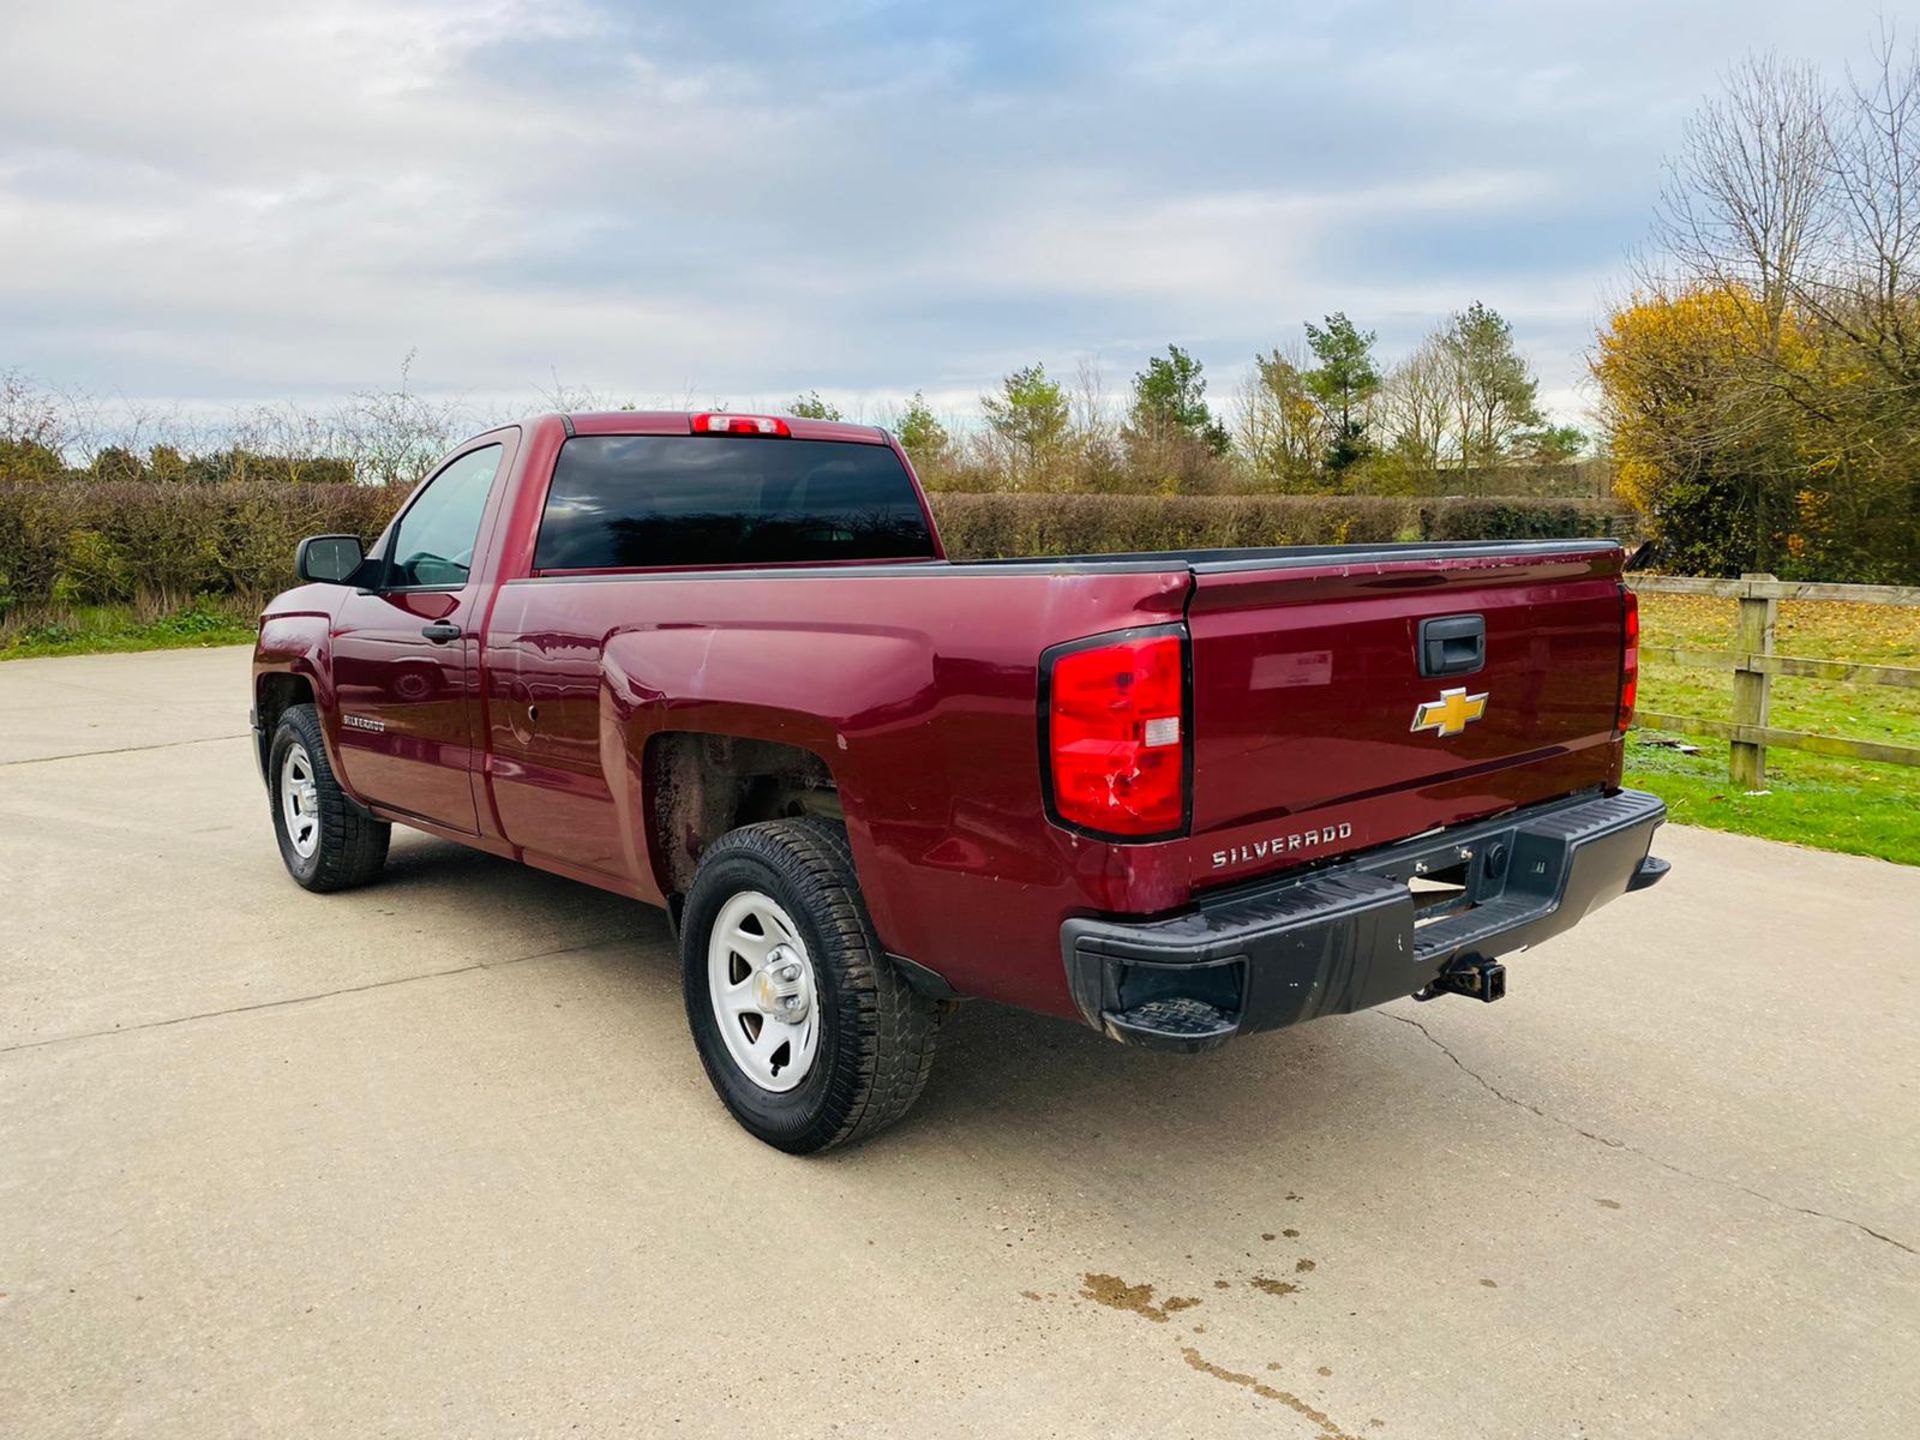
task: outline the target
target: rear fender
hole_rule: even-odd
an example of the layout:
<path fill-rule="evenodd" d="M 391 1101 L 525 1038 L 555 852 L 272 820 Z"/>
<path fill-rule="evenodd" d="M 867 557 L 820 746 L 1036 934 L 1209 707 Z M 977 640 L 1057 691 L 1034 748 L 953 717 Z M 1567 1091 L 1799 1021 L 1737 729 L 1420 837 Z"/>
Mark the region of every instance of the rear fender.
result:
<path fill-rule="evenodd" d="M 647 747 L 656 736 L 671 733 L 702 734 L 782 745 L 809 752 L 827 769 L 839 796 L 857 869 L 864 877 L 875 871 L 870 819 L 885 767 L 885 737 L 918 726 L 933 697 L 933 656 L 922 634 L 882 627 L 821 631 L 768 626 L 713 628 L 686 626 L 623 632 L 607 640 L 602 656 L 601 754 L 633 875 L 651 880 L 665 897 L 674 893 L 673 867 L 659 850 L 653 818 L 658 797 L 648 792 Z M 866 898 L 883 942 L 890 928 L 883 887 L 868 887 Z"/>

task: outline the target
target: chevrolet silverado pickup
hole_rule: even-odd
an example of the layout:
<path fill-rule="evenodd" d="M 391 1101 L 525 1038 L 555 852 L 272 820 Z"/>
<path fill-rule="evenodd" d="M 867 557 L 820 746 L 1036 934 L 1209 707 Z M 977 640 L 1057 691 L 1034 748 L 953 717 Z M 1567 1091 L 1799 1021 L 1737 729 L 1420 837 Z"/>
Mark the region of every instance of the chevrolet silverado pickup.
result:
<path fill-rule="evenodd" d="M 1637 613 L 1615 542 L 1576 540 L 1198 551 L 976 562 L 949 561 L 906 453 L 883 429 L 794 418 L 712 412 L 550 415 L 476 436 L 437 466 L 370 549 L 354 536 L 313 536 L 295 556 L 300 583 L 263 611 L 252 680 L 256 747 L 284 866 L 307 891 L 338 891 L 376 878 L 396 822 L 665 908 L 677 935 L 691 1036 L 719 1098 L 755 1137 L 797 1154 L 866 1136 L 904 1115 L 924 1086 L 941 1020 L 958 998 L 981 997 L 1078 1021 L 1122 1043 L 1185 1050 L 1409 997 L 1501 998 L 1509 958 L 1667 871 L 1648 851 L 1663 804 L 1619 785 L 1637 677 Z"/>

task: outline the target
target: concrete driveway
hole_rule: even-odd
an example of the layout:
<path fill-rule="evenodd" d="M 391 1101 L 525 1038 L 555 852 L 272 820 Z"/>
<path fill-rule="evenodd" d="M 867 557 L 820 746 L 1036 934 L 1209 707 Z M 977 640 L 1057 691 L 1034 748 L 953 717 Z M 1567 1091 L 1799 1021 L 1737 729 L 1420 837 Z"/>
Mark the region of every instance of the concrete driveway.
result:
<path fill-rule="evenodd" d="M 1515 965 L 1506 1003 L 1404 1003 L 1186 1059 L 1127 1051 L 1065 1024 L 975 1005 L 956 1015 L 925 1101 L 907 1125 L 865 1148 L 801 1162 L 751 1142 L 712 1099 L 686 1035 L 666 925 L 643 907 L 401 831 L 385 884 L 344 897 L 309 897 L 283 876 L 245 737 L 246 654 L 229 650 L 0 664 L 0 1435 L 20 1436 L 724 1434 L 1261 1435 L 1343 1437 L 1909 1436 L 1920 1432 L 1920 871 L 1691 830 L 1662 832 L 1674 876 Z"/>

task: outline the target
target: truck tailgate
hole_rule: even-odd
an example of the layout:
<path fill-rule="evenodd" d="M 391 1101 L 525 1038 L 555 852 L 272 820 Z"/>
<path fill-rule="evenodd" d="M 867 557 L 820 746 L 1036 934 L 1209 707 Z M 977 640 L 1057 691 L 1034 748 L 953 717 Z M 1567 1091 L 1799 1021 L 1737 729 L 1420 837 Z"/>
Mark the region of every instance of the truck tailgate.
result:
<path fill-rule="evenodd" d="M 1318 556 L 1196 564 L 1188 620 L 1192 643 L 1194 766 L 1192 821 L 1198 880 L 1224 882 L 1405 838 L 1433 828 L 1617 781 L 1616 711 L 1619 695 L 1624 615 L 1618 546 L 1596 542 L 1406 552 L 1346 560 Z M 1451 620 L 1460 634 L 1437 668 L 1455 673 L 1423 674 L 1423 622 Z M 1480 661 L 1470 669 L 1474 629 L 1485 635 Z"/>

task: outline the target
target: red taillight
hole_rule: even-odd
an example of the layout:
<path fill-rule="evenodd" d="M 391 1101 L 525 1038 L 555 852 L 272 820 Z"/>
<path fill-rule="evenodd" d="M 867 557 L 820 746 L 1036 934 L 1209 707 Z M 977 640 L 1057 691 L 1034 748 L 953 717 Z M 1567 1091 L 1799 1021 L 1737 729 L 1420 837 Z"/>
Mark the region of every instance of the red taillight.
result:
<path fill-rule="evenodd" d="M 1179 634 L 1159 634 L 1058 653 L 1051 663 L 1047 734 L 1054 809 L 1061 821 L 1104 835 L 1139 837 L 1177 833 L 1186 823 L 1186 767 L 1184 641 Z"/>
<path fill-rule="evenodd" d="M 1632 724 L 1636 705 L 1639 662 L 1639 641 L 1640 631 L 1637 595 L 1630 589 L 1623 591 L 1624 599 L 1623 651 L 1616 727 L 1618 732 L 1625 733 Z"/>
<path fill-rule="evenodd" d="M 776 417 L 768 416 L 720 413 L 702 413 L 691 416 L 691 430 L 697 434 L 756 435 L 773 437 L 790 438 L 791 432 L 786 422 Z"/>

